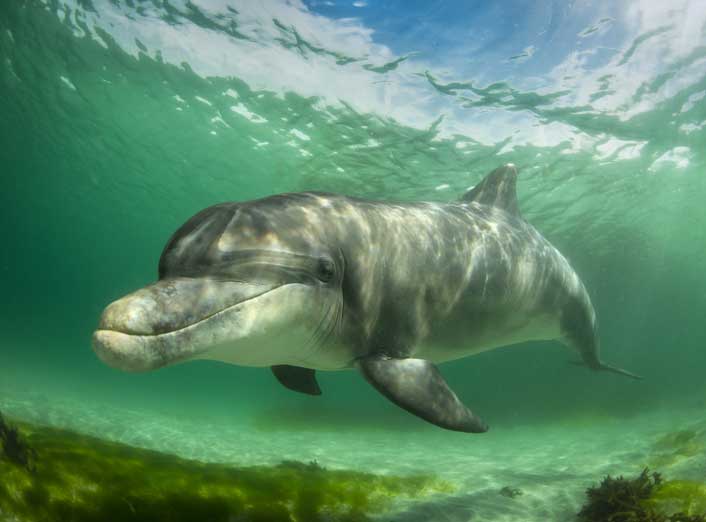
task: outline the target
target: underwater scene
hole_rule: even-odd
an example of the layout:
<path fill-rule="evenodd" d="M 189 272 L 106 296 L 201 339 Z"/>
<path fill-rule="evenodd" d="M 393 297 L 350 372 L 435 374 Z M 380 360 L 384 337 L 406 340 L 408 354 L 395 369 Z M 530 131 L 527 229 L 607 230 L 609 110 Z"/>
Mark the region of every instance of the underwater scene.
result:
<path fill-rule="evenodd" d="M 458 0 L 3 0 L 0 5 L 0 225 L 0 520 L 15 522 L 153 521 L 332 522 L 705 522 L 706 512 L 706 3 L 701 0 L 650 1 Z"/>

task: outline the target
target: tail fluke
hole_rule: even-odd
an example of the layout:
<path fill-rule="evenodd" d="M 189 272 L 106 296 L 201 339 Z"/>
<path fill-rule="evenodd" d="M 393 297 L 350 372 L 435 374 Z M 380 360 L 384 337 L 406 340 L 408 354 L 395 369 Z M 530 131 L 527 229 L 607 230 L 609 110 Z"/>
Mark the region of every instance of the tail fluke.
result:
<path fill-rule="evenodd" d="M 622 375 L 638 380 L 642 380 L 643 377 L 628 371 L 624 369 L 602 363 L 600 365 L 597 370 L 607 371 Z"/>
<path fill-rule="evenodd" d="M 599 362 L 597 365 L 589 365 L 582 361 L 575 361 L 571 363 L 579 366 L 588 367 L 596 371 L 606 371 L 629 377 L 636 380 L 643 380 L 643 377 L 628 371 L 624 369 L 613 366 Z"/>

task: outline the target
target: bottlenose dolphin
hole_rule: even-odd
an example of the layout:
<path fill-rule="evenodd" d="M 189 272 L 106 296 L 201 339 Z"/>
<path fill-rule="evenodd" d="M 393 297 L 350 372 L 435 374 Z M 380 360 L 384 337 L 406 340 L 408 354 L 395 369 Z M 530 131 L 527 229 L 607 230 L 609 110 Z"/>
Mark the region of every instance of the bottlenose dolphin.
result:
<path fill-rule="evenodd" d="M 221 203 L 197 213 L 172 235 L 159 258 L 159 281 L 109 304 L 92 339 L 95 352 L 106 364 L 126 371 L 146 371 L 192 359 L 208 359 L 249 366 L 270 366 L 276 378 L 289 389 L 313 395 L 321 394 L 314 370 L 358 369 L 375 388 L 398 406 L 442 428 L 466 432 L 486 432 L 487 424 L 464 405 L 446 383 L 435 364 L 460 358 L 497 347 L 530 340 L 559 340 L 577 350 L 588 368 L 637 376 L 600 362 L 595 313 L 586 289 L 566 259 L 519 214 L 516 195 L 516 168 L 508 164 L 493 171 L 455 202 L 446 204 L 427 202 L 405 203 L 379 202 L 326 193 L 307 192 L 276 195 L 253 201 Z"/>

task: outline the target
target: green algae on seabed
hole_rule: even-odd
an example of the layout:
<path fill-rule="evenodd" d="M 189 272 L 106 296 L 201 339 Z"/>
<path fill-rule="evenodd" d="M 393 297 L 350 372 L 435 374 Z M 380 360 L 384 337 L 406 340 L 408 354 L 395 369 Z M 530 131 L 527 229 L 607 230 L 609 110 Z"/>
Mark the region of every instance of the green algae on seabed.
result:
<path fill-rule="evenodd" d="M 706 434 L 701 431 L 697 431 L 692 429 L 686 429 L 665 434 L 658 439 L 652 446 L 653 455 L 649 461 L 650 465 L 662 467 L 665 466 L 670 466 L 686 459 L 702 455 L 706 450 Z"/>
<path fill-rule="evenodd" d="M 651 500 L 657 507 L 663 511 L 671 513 L 676 512 L 680 512 L 690 515 L 702 515 L 702 520 L 706 520 L 706 483 L 701 483 L 693 481 L 679 480 L 672 480 L 664 483 L 657 489 Z"/>
<path fill-rule="evenodd" d="M 238 521 L 269 522 L 366 521 L 370 514 L 385 512 L 395 497 L 415 498 L 453 490 L 449 484 L 428 476 L 394 477 L 351 471 L 325 469 L 315 463 L 284 462 L 276 466 L 237 467 L 203 463 L 51 428 L 21 425 L 25 440 L 37 452 L 34 472 L 0 457 L 0 520 L 28 521 L 116 522 L 138 520 L 181 522 L 190 521 Z"/>
<path fill-rule="evenodd" d="M 663 481 L 661 474 L 655 472 L 650 473 L 646 467 L 641 474 L 633 479 L 627 479 L 621 476 L 616 478 L 607 475 L 598 486 L 589 488 L 586 492 L 588 499 L 577 516 L 581 522 L 706 522 L 706 485 L 685 481 Z"/>

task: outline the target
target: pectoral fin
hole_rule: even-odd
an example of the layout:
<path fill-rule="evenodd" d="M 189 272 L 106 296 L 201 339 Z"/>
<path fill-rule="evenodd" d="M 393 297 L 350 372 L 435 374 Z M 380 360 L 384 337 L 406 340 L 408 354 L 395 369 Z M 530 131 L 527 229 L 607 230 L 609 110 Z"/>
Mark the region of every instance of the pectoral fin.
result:
<path fill-rule="evenodd" d="M 395 404 L 429 422 L 443 428 L 457 431 L 477 433 L 487 431 L 488 427 L 484 421 L 475 415 L 462 403 L 448 386 L 436 366 L 425 360 L 412 358 L 398 359 L 377 355 L 357 359 L 358 368 L 369 383 Z"/>
<path fill-rule="evenodd" d="M 291 390 L 311 395 L 321 395 L 321 390 L 316 380 L 315 374 L 315 370 L 311 369 L 288 365 L 277 365 L 271 367 L 273 374 L 282 385 Z"/>

